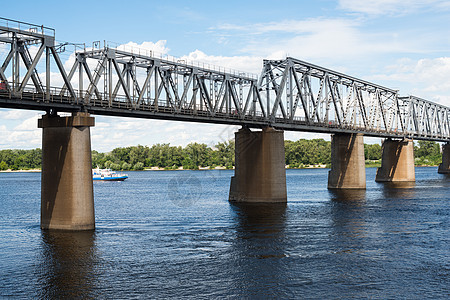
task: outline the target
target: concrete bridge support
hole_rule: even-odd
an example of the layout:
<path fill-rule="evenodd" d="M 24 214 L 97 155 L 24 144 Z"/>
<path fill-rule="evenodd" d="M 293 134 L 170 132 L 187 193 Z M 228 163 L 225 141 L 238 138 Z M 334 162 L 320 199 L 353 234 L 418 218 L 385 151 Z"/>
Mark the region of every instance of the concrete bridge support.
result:
<path fill-rule="evenodd" d="M 438 169 L 438 173 L 443 174 L 450 174 L 450 144 L 447 143 L 442 146 L 442 162 L 439 166 Z"/>
<path fill-rule="evenodd" d="M 239 202 L 263 202 L 267 203 L 272 202 L 287 202 L 287 196 L 284 145 L 284 132 L 268 127 L 260 131 L 251 132 L 248 128 L 243 128 L 235 133 L 235 176 L 231 178 L 229 200 Z"/>
<path fill-rule="evenodd" d="M 382 163 L 381 168 L 378 168 L 375 181 L 380 182 L 415 182 L 414 152 L 414 148 L 413 141 L 410 139 L 397 140 L 387 139 L 382 143 Z"/>
<path fill-rule="evenodd" d="M 332 134 L 331 153 L 331 169 L 328 175 L 328 189 L 366 189 L 365 159 L 364 154 L 364 143 L 362 134 Z"/>
<path fill-rule="evenodd" d="M 45 115 L 38 122 L 38 127 L 43 129 L 41 191 L 41 229 L 80 230 L 91 230 L 95 228 L 91 149 L 90 132 L 90 126 L 94 126 L 94 118 L 87 113 L 75 113 L 71 116 L 64 117 Z"/>

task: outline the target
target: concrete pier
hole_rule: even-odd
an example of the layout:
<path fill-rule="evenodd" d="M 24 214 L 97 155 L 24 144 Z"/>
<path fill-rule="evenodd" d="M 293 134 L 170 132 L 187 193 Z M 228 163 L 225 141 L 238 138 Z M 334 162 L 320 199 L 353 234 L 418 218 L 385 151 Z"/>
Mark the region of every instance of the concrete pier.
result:
<path fill-rule="evenodd" d="M 442 146 L 442 162 L 439 166 L 438 169 L 438 173 L 443 174 L 450 174 L 450 144 L 447 143 Z"/>
<path fill-rule="evenodd" d="M 366 189 L 365 159 L 364 154 L 364 143 L 362 134 L 332 134 L 331 149 L 331 169 L 328 175 L 328 189 Z"/>
<path fill-rule="evenodd" d="M 38 122 L 38 127 L 43 129 L 42 142 L 41 216 L 41 229 L 80 230 L 91 230 L 95 228 L 91 149 L 90 132 L 90 126 L 94 126 L 94 118 L 87 113 L 75 113 L 71 116 L 65 117 L 45 115 Z"/>
<path fill-rule="evenodd" d="M 284 144 L 284 132 L 268 127 L 260 131 L 252 131 L 247 128 L 243 128 L 235 133 L 235 176 L 231 178 L 229 200 L 239 202 L 287 202 Z"/>
<path fill-rule="evenodd" d="M 397 140 L 387 139 L 382 143 L 382 163 L 381 168 L 378 168 L 375 181 L 380 182 L 411 182 L 415 181 L 414 152 L 414 148 L 413 141 L 410 139 Z"/>

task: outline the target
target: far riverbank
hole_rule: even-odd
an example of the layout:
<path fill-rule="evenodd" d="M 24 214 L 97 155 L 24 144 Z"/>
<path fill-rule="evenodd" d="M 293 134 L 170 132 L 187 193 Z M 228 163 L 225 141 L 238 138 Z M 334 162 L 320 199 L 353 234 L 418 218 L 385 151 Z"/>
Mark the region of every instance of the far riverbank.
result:
<path fill-rule="evenodd" d="M 145 168 L 140 171 L 183 171 L 188 170 L 190 171 L 195 170 L 199 171 L 210 170 L 227 170 L 227 167 L 217 167 L 213 168 L 207 167 L 200 167 L 197 169 L 183 169 L 182 167 L 175 169 L 155 167 Z M 1 170 L 0 173 L 37 173 L 41 172 L 41 169 L 17 170 L 13 170 L 10 169 L 6 170 Z M 311 166 L 293 167 L 286 166 L 286 169 L 323 169 L 330 168 L 330 166 L 324 165 L 309 165 Z M 366 163 L 366 168 L 376 168 L 381 167 L 381 164 Z M 438 165 L 415 165 L 415 167 L 438 167 Z M 137 171 L 135 170 L 122 170 L 120 171 L 130 172 Z M 228 170 L 234 170 L 234 166 L 233 168 Z"/>

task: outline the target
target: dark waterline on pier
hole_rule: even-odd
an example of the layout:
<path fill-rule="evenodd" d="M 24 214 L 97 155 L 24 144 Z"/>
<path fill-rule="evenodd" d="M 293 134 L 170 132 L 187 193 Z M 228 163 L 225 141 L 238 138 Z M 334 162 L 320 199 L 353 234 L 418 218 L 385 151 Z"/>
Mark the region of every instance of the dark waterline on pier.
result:
<path fill-rule="evenodd" d="M 41 231 L 39 227 L 40 201 L 40 173 L 0 173 L 0 296 L 31 298 L 164 298 L 170 297 L 302 298 L 448 298 L 450 292 L 450 178 L 437 173 L 437 168 L 416 168 L 416 183 L 411 185 L 387 185 L 374 182 L 375 169 L 369 168 L 367 172 L 367 191 L 335 192 L 326 190 L 328 169 L 287 170 L 288 203 L 284 205 L 237 205 L 228 203 L 229 182 L 234 171 L 183 171 L 129 172 L 130 178 L 123 182 L 98 182 L 94 184 L 97 229 L 92 232 L 63 232 Z"/>

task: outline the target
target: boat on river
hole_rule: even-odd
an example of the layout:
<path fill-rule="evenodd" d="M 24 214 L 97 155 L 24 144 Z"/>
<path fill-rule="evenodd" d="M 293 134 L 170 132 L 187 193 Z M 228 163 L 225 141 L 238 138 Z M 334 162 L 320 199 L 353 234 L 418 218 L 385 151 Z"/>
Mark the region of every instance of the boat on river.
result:
<path fill-rule="evenodd" d="M 97 168 L 92 170 L 92 172 L 93 180 L 110 181 L 123 181 L 128 178 L 128 174 L 119 173 L 110 169 L 101 169 L 97 167 Z"/>

